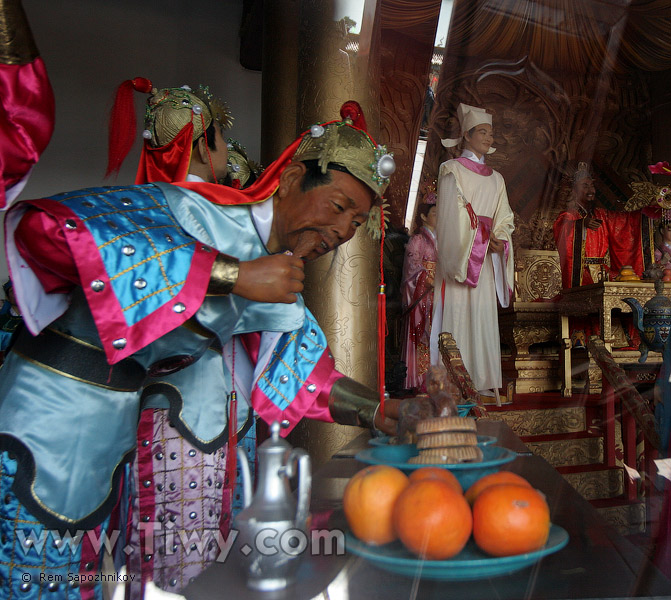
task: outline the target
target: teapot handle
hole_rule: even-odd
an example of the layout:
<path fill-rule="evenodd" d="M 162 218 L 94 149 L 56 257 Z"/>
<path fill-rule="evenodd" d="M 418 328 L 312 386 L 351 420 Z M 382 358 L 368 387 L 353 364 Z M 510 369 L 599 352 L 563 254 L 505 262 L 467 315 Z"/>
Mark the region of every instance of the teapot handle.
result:
<path fill-rule="evenodd" d="M 250 504 L 252 499 L 252 487 L 251 474 L 248 459 L 243 449 L 238 446 L 237 451 L 239 464 L 242 477 L 243 493 L 243 508 L 247 508 Z"/>
<path fill-rule="evenodd" d="M 296 522 L 301 528 L 305 525 L 308 519 L 311 494 L 311 461 L 310 457 L 306 451 L 299 448 L 295 448 L 291 452 L 288 458 L 287 465 L 287 476 L 292 477 L 297 473 L 293 466 L 296 460 L 298 478 L 297 501 Z"/>

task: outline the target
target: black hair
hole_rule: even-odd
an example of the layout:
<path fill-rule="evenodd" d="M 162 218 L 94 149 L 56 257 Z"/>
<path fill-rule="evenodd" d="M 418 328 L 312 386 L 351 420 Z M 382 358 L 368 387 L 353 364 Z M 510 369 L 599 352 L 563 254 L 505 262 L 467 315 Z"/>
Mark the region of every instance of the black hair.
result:
<path fill-rule="evenodd" d="M 213 119 L 212 121 L 205 131 L 204 133 L 206 140 L 208 146 L 211 150 L 216 151 L 216 137 L 215 126 L 219 126 Z M 192 147 L 195 147 L 197 145 L 198 141 L 202 135 L 193 141 Z"/>
<path fill-rule="evenodd" d="M 302 161 L 306 167 L 306 171 L 301 182 L 301 191 L 306 192 L 310 190 L 323 185 L 327 185 L 332 182 L 332 176 L 330 171 L 335 170 L 345 173 L 361 181 L 355 176 L 345 167 L 336 163 L 328 163 L 326 173 L 323 173 L 316 159 Z M 378 198 L 371 190 L 372 206 L 377 203 Z"/>
<path fill-rule="evenodd" d="M 421 203 L 417 208 L 415 215 L 413 233 L 417 233 L 421 228 L 424 224 L 424 220 L 421 218 L 422 216 L 427 217 L 430 210 L 436 207 L 436 204 Z"/>
<path fill-rule="evenodd" d="M 306 167 L 306 171 L 301 182 L 301 191 L 306 192 L 320 186 L 327 185 L 332 182 L 332 175 L 327 169 L 326 174 L 322 172 L 317 160 L 315 159 L 302 161 Z"/>

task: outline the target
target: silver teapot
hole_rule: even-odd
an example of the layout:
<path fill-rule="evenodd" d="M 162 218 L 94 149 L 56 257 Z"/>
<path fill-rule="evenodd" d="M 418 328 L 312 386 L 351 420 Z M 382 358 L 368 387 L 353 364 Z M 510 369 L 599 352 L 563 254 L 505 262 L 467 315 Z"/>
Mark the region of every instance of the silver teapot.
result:
<path fill-rule="evenodd" d="M 311 474 L 310 457 L 304 450 L 292 448 L 289 443 L 279 437 L 280 423 L 274 422 L 270 427 L 271 437 L 258 447 L 258 480 L 256 491 L 252 496 L 252 484 L 249 464 L 243 451 L 238 448 L 238 454 L 243 486 L 243 509 L 234 520 L 234 526 L 238 533 L 236 543 L 240 550 L 238 554 L 246 570 L 248 588 L 265 591 L 282 589 L 294 582 L 300 560 L 309 550 L 308 520 L 311 490 Z M 291 492 L 289 480 L 298 475 L 297 500 Z"/>

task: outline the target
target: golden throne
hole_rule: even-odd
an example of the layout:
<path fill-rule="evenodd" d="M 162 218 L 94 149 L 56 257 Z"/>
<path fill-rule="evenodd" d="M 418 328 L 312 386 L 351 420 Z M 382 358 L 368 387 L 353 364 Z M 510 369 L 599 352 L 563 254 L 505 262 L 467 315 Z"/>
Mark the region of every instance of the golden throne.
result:
<path fill-rule="evenodd" d="M 513 300 L 507 309 L 499 308 L 499 321 L 502 349 L 503 386 L 508 392 L 525 393 L 542 392 L 561 389 L 561 378 L 559 356 L 559 323 L 557 307 L 553 301 L 561 290 L 561 274 L 559 256 L 555 248 L 552 231 L 555 215 L 536 212 L 527 221 L 521 222 L 516 216 L 516 228 L 512 238 L 515 255 L 515 283 Z"/>

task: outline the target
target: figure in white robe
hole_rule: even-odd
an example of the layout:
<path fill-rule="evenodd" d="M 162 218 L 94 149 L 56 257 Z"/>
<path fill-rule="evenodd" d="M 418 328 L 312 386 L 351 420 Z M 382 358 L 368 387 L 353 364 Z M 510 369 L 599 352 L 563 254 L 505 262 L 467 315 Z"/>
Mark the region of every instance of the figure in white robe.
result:
<path fill-rule="evenodd" d="M 514 215 L 509 205 L 503 177 L 484 163 L 484 155 L 491 152 L 492 135 L 491 116 L 480 109 L 475 109 L 461 118 L 464 143 L 462 157 L 444 162 L 440 167 L 438 183 L 438 213 L 436 231 L 438 254 L 435 288 L 434 311 L 431 339 L 431 363 L 440 364 L 438 337 L 442 331 L 452 333 L 476 389 L 484 395 L 497 395 L 502 382 L 500 340 L 498 324 L 497 299 L 503 308 L 509 306 L 514 278 L 514 262 L 511 236 L 514 229 Z"/>

